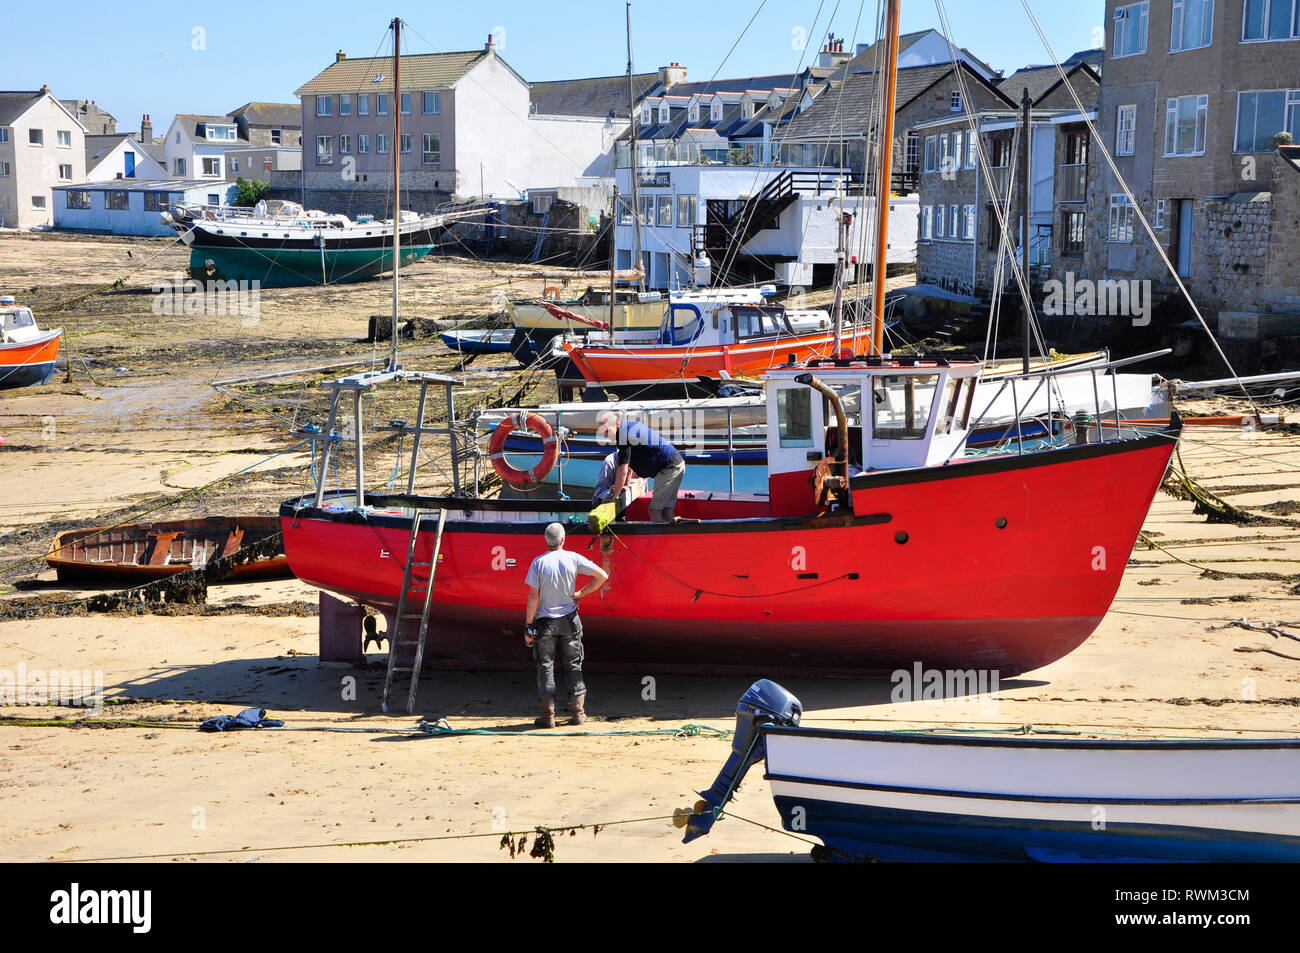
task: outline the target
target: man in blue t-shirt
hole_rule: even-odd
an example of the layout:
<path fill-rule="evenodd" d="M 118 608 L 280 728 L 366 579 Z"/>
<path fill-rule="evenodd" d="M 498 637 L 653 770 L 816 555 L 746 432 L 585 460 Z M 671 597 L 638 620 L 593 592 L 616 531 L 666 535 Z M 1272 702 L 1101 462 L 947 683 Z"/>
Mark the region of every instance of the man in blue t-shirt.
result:
<path fill-rule="evenodd" d="M 650 520 L 656 522 L 669 522 L 673 520 L 677 497 L 685 471 L 685 463 L 677 449 L 657 432 L 642 423 L 621 421 L 618 415 L 611 411 L 601 418 L 598 433 L 606 442 L 614 444 L 618 453 L 618 465 L 611 491 L 615 500 L 633 475 L 654 480 L 654 490 L 649 510 Z"/>
<path fill-rule="evenodd" d="M 530 566 L 526 579 L 529 588 L 525 621 L 525 642 L 532 647 L 537 665 L 538 691 L 541 714 L 533 723 L 538 727 L 555 728 L 555 684 L 554 667 L 557 651 L 563 664 L 572 707 L 572 725 L 585 723 L 585 688 L 582 672 L 583 653 L 581 620 L 578 615 L 577 601 L 601 588 L 608 579 L 606 572 L 580 554 L 563 549 L 566 534 L 562 524 L 556 522 L 548 525 L 545 531 L 548 552 L 536 558 Z M 577 575 L 589 575 L 594 577 L 591 583 L 575 592 Z"/>

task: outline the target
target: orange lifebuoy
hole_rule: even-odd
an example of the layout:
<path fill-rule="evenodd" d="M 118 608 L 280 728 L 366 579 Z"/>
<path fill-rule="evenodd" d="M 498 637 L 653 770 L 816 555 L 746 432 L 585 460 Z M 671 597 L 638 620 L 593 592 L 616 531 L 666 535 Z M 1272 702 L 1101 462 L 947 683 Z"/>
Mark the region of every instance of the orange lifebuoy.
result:
<path fill-rule="evenodd" d="M 560 289 L 556 286 L 547 286 L 543 292 L 543 300 L 557 300 L 560 295 Z"/>
<path fill-rule="evenodd" d="M 518 488 L 526 489 L 542 482 L 556 464 L 559 454 L 559 444 L 551 425 L 537 413 L 520 413 L 506 418 L 495 428 L 489 444 L 489 457 L 495 470 L 504 481 Z M 520 427 L 525 427 L 542 438 L 543 450 L 541 461 L 529 471 L 522 470 L 511 465 L 505 459 L 504 449 L 510 434 Z"/>

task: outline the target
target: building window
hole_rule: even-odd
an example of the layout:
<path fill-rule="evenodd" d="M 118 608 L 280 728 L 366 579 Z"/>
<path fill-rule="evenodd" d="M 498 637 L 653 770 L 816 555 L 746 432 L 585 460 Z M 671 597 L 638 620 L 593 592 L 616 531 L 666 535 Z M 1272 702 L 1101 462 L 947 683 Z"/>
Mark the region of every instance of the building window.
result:
<path fill-rule="evenodd" d="M 978 161 L 978 140 L 976 132 L 969 132 L 967 138 L 967 153 L 965 159 L 965 164 L 966 168 L 971 169 L 976 168 Z"/>
<path fill-rule="evenodd" d="M 920 138 L 918 134 L 914 132 L 908 132 L 906 140 L 906 163 L 905 168 L 908 173 L 915 173 L 920 171 Z"/>
<path fill-rule="evenodd" d="M 340 95 L 339 100 L 339 116 L 351 116 L 351 95 Z"/>
<path fill-rule="evenodd" d="M 1061 252 L 1063 256 L 1078 257 L 1084 254 L 1086 215 L 1081 211 L 1065 211 L 1062 215 L 1062 245 Z"/>
<path fill-rule="evenodd" d="M 1156 200 L 1153 228 L 1162 230 L 1165 226 L 1165 220 L 1167 205 L 1167 200 L 1163 199 Z"/>
<path fill-rule="evenodd" d="M 427 91 L 423 93 L 423 114 L 440 114 L 440 92 L 434 91 Z"/>
<path fill-rule="evenodd" d="M 933 136 L 928 136 L 925 141 L 924 164 L 924 172 L 930 172 L 936 171 L 938 148 L 937 137 Z"/>
<path fill-rule="evenodd" d="M 270 142 L 274 145 L 282 145 L 282 131 L 279 129 L 272 129 L 270 132 Z"/>
<path fill-rule="evenodd" d="M 183 176 L 187 175 L 187 163 L 185 159 L 180 157 L 173 159 L 174 165 L 174 174 L 178 176 Z"/>
<path fill-rule="evenodd" d="M 650 125 L 652 121 L 651 117 L 652 113 L 650 105 L 643 103 L 641 111 L 640 121 L 641 125 L 646 126 Z"/>
<path fill-rule="evenodd" d="M 219 193 L 207 193 L 207 204 L 211 206 L 219 206 L 221 203 Z"/>
<path fill-rule="evenodd" d="M 368 154 L 370 150 L 370 137 L 366 134 L 360 134 L 358 137 L 358 154 Z"/>
<path fill-rule="evenodd" d="M 963 207 L 963 221 L 962 238 L 973 241 L 976 233 L 976 217 L 974 205 L 967 205 Z"/>
<path fill-rule="evenodd" d="M 66 192 L 66 204 L 68 209 L 91 209 L 91 197 L 89 192 L 85 191 L 76 191 L 70 190 Z"/>
<path fill-rule="evenodd" d="M 174 137 L 174 142 L 178 144 L 181 142 L 181 131 L 177 130 Z"/>
<path fill-rule="evenodd" d="M 962 97 L 961 92 L 956 90 L 951 92 L 950 97 L 950 112 L 961 112 L 963 109 Z"/>
<path fill-rule="evenodd" d="M 4 144 L 9 142 L 9 128 L 0 128 L 0 144 Z"/>
<path fill-rule="evenodd" d="M 746 120 L 753 119 L 755 112 L 755 104 L 751 101 L 747 100 L 742 103 L 742 118 Z"/>
<path fill-rule="evenodd" d="M 691 124 L 698 124 L 700 121 L 700 111 L 698 103 L 692 103 L 689 108 L 689 114 L 688 119 Z"/>
<path fill-rule="evenodd" d="M 411 134 L 401 134 L 400 141 L 400 152 L 403 154 L 410 154 L 412 147 Z"/>
<path fill-rule="evenodd" d="M 320 117 L 332 116 L 332 98 L 328 96 L 318 96 L 316 102 L 316 115 Z"/>
<path fill-rule="evenodd" d="M 58 147 L 71 148 L 71 132 L 66 130 L 58 130 L 56 134 L 57 138 L 57 143 Z"/>
<path fill-rule="evenodd" d="M 722 103 L 719 101 L 715 101 L 711 104 L 710 115 L 711 121 L 717 122 L 721 120 L 722 116 Z"/>
<path fill-rule="evenodd" d="M 1234 151 L 1240 153 L 1273 151 L 1275 134 L 1284 131 L 1291 132 L 1294 141 L 1300 141 L 1300 89 L 1262 92 L 1243 92 L 1239 94 L 1237 126 Z"/>
<path fill-rule="evenodd" d="M 316 136 L 316 160 L 318 165 L 323 165 L 332 164 L 332 137 L 328 136 Z"/>
<path fill-rule="evenodd" d="M 921 239 L 928 240 L 932 238 L 933 207 L 929 206 L 924 206 L 921 210 Z"/>
<path fill-rule="evenodd" d="M 263 170 L 270 173 L 273 169 L 273 159 L 269 156 L 263 156 Z"/>
<path fill-rule="evenodd" d="M 369 94 L 360 94 L 357 98 L 357 112 L 358 116 L 368 116 L 370 113 L 370 99 Z"/>
<path fill-rule="evenodd" d="M 164 211 L 167 207 L 167 192 L 145 192 L 143 200 L 144 211 Z"/>
<path fill-rule="evenodd" d="M 221 170 L 221 161 L 220 157 L 205 157 L 202 159 L 203 177 L 220 177 L 222 173 Z"/>
<path fill-rule="evenodd" d="M 1147 43 L 1149 12 L 1149 2 L 1144 2 L 1118 7 L 1113 14 L 1114 30 L 1114 45 L 1112 57 L 1116 58 L 1146 53 Z"/>
<path fill-rule="evenodd" d="M 1123 194 L 1113 194 L 1110 198 L 1109 210 L 1110 214 L 1108 240 L 1115 243 L 1132 243 L 1134 235 L 1133 222 L 1133 209 L 1127 196 Z"/>
<path fill-rule="evenodd" d="M 381 93 L 376 95 L 376 114 L 381 116 L 388 115 L 388 94 Z"/>
<path fill-rule="evenodd" d="M 993 139 L 990 143 L 991 150 L 990 166 L 994 168 L 1005 168 L 1010 167 L 1013 144 L 1013 140 L 1009 135 Z"/>
<path fill-rule="evenodd" d="M 619 196 L 617 204 L 617 221 L 619 225 L 629 225 L 633 224 L 633 219 L 632 210 L 626 196 Z M 626 254 L 625 250 L 622 254 Z"/>
<path fill-rule="evenodd" d="M 947 216 L 947 207 L 944 205 L 937 205 L 934 221 L 934 238 L 941 239 L 945 237 L 945 227 Z"/>
<path fill-rule="evenodd" d="M 1198 156 L 1205 154 L 1206 129 L 1208 114 L 1208 95 L 1193 95 L 1168 99 L 1166 118 L 1165 156 Z"/>
<path fill-rule="evenodd" d="M 939 153 L 938 157 L 939 165 L 939 171 L 947 171 L 949 167 L 949 160 L 952 154 L 952 145 L 951 138 L 947 133 L 938 137 Z"/>
<path fill-rule="evenodd" d="M 112 190 L 104 193 L 104 200 L 105 208 L 109 210 L 129 210 L 129 193 L 123 190 Z"/>
<path fill-rule="evenodd" d="M 72 164 L 59 164 L 58 169 L 58 177 L 60 181 L 71 181 L 72 177 Z"/>
<path fill-rule="evenodd" d="M 673 223 L 673 197 L 670 195 L 656 196 L 656 207 L 657 213 L 656 224 L 665 227 L 672 227 Z"/>
<path fill-rule="evenodd" d="M 351 153 L 351 137 L 348 135 L 341 135 L 339 138 L 339 150 L 340 154 L 347 154 Z"/>
<path fill-rule="evenodd" d="M 677 227 L 688 228 L 694 227 L 697 222 L 697 198 L 695 194 L 682 194 L 677 196 Z"/>
<path fill-rule="evenodd" d="M 1171 53 L 1211 46 L 1212 41 L 1214 4 L 1213 0 L 1173 0 L 1171 41 L 1170 46 Z"/>
<path fill-rule="evenodd" d="M 1124 105 L 1117 108 L 1115 155 L 1120 156 L 1134 156 L 1135 145 L 1136 105 Z"/>
<path fill-rule="evenodd" d="M 231 172 L 237 174 L 239 171 L 239 159 L 232 157 L 231 160 Z"/>
<path fill-rule="evenodd" d="M 411 93 L 401 93 L 400 98 L 400 110 L 403 115 L 411 113 Z"/>
<path fill-rule="evenodd" d="M 423 163 L 435 165 L 440 164 L 441 159 L 440 140 L 440 135 L 426 133 L 423 137 Z"/>
<path fill-rule="evenodd" d="M 960 207 L 954 204 L 950 206 L 949 213 L 948 233 L 950 237 L 955 239 L 960 237 L 964 238 L 965 236 L 961 234 L 961 226 L 962 220 Z"/>
<path fill-rule="evenodd" d="M 658 119 L 659 123 L 664 124 L 669 123 L 671 115 L 669 104 L 665 103 L 659 107 L 658 114 Z"/>
<path fill-rule="evenodd" d="M 1250 41 L 1281 40 L 1300 38 L 1300 0 L 1245 0 L 1243 31 L 1243 40 Z"/>
<path fill-rule="evenodd" d="M 33 209 L 42 210 L 46 209 L 46 198 L 42 195 L 33 195 L 31 198 L 31 205 Z"/>
<path fill-rule="evenodd" d="M 0 161 L 0 178 L 9 177 L 11 176 L 11 164 L 6 161 Z"/>
<path fill-rule="evenodd" d="M 44 141 L 43 136 L 43 130 L 34 128 L 29 130 L 29 144 L 34 145 L 42 146 Z"/>
<path fill-rule="evenodd" d="M 532 209 L 534 214 L 540 215 L 544 215 L 548 213 L 554 201 L 555 197 L 552 193 L 541 193 L 532 197 Z"/>
<path fill-rule="evenodd" d="M 387 134 L 376 134 L 376 154 L 387 154 L 389 150 L 389 142 Z"/>

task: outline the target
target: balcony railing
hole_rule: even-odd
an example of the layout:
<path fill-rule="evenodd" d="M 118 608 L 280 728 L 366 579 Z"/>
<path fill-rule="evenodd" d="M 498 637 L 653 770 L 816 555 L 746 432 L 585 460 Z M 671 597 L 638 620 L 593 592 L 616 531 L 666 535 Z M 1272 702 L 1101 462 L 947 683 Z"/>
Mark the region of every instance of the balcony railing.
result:
<path fill-rule="evenodd" d="M 1074 164 L 1068 165 L 1064 164 L 1058 167 L 1057 186 L 1057 202 L 1085 202 L 1087 197 L 1087 164 Z"/>

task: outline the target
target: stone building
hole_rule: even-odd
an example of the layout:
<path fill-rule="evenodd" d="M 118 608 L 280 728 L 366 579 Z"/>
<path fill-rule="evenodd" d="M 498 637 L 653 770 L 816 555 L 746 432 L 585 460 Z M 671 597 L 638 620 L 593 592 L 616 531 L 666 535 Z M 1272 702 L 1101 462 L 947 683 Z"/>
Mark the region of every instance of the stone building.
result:
<path fill-rule="evenodd" d="M 1099 107 L 1098 133 L 1137 203 L 1137 210 L 1100 154 L 1091 158 L 1085 270 L 1099 278 L 1151 281 L 1158 299 L 1181 298 L 1169 266 L 1176 272 L 1207 319 L 1225 311 L 1257 313 L 1300 312 L 1300 171 L 1280 132 L 1300 139 L 1300 0 L 1174 0 L 1170 2 L 1106 0 L 1106 60 Z M 1267 322 L 1233 321 L 1233 329 L 1267 327 Z M 1187 312 L 1171 306 L 1167 320 L 1181 320 Z"/>

